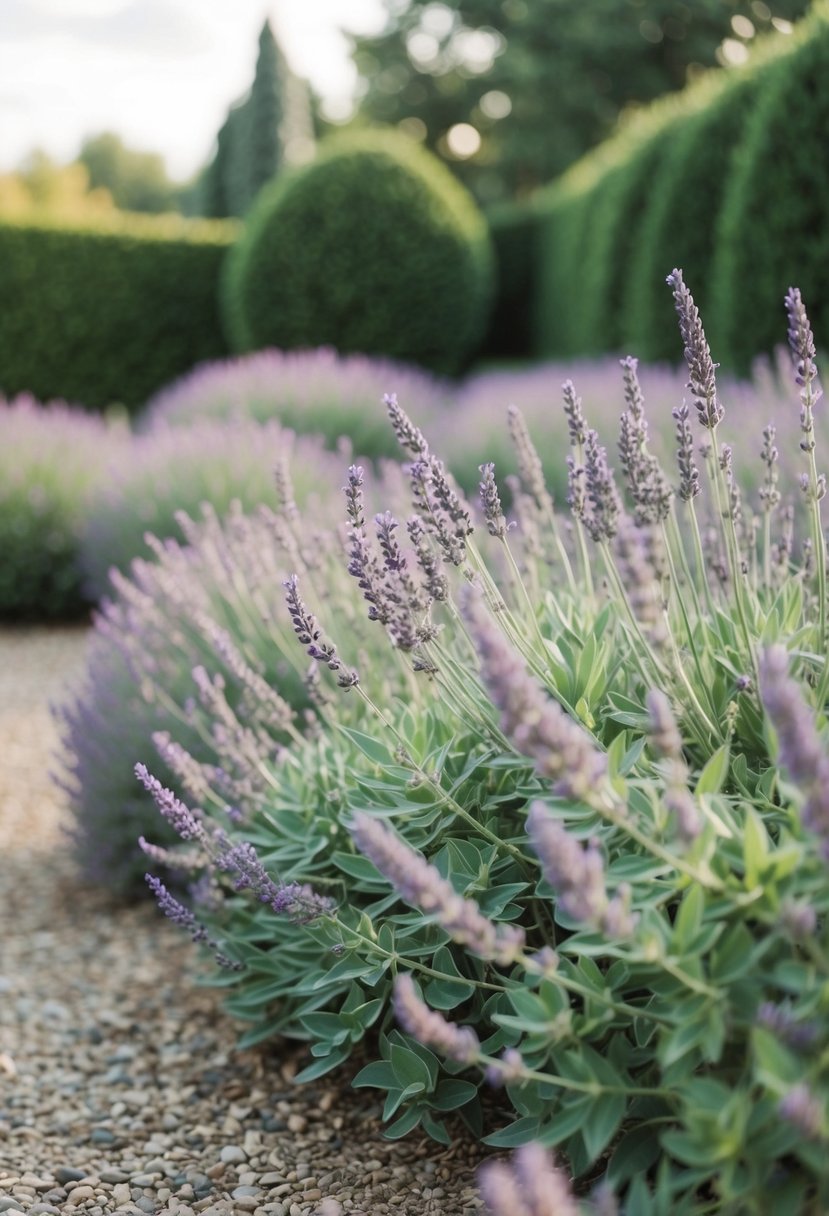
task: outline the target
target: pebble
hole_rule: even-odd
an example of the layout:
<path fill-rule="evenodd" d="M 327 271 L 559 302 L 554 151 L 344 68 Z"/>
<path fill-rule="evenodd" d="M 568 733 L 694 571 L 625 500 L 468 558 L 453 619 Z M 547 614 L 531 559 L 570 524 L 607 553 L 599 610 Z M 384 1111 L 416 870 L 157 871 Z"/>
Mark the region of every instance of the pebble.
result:
<path fill-rule="evenodd" d="M 243 1163 L 247 1161 L 247 1155 L 243 1149 L 237 1146 L 226 1146 L 221 1149 L 220 1156 L 221 1161 L 226 1164 L 232 1164 Z"/>

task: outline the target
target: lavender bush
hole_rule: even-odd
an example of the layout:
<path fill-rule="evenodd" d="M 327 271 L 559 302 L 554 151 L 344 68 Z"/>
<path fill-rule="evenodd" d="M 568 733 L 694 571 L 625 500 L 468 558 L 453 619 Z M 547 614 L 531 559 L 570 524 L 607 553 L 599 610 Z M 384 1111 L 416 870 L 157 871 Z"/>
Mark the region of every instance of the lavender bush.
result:
<path fill-rule="evenodd" d="M 569 513 L 555 512 L 522 417 L 510 413 L 519 480 L 509 519 L 492 464 L 482 463 L 477 512 L 463 499 L 430 444 L 392 397 L 387 403 L 393 431 L 409 457 L 410 518 L 366 509 L 364 471 L 352 465 L 345 480 L 346 557 L 377 642 L 356 649 L 337 579 L 298 568 L 285 579 L 286 622 L 328 685 L 319 729 L 278 755 L 234 741 L 235 780 L 258 781 L 262 796 L 236 824 L 220 814 L 226 764 L 194 781 L 178 761 L 192 809 L 139 772 L 183 844 L 165 852 L 144 841 L 150 860 L 201 873 L 199 908 L 191 909 L 149 876 L 164 911 L 214 952 L 235 1013 L 254 1022 L 247 1043 L 279 1031 L 312 1041 L 306 1080 L 338 1066 L 366 1038 L 379 1055 L 353 1081 L 383 1090 L 390 1137 L 419 1126 L 447 1142 L 446 1114 L 456 1111 L 493 1147 L 522 1146 L 512 1167 L 492 1166 L 481 1181 L 491 1212 L 624 1212 L 630 1215 L 794 1212 L 816 1216 L 828 1208 L 829 1036 L 826 1017 L 829 830 L 825 705 L 829 689 L 825 542 L 820 509 L 827 483 L 815 456 L 819 390 L 812 335 L 798 291 L 785 298 L 799 400 L 799 484 L 785 481 L 773 425 L 756 435 L 761 471 L 753 496 L 738 479 L 735 449 L 720 438 L 729 413 L 696 309 L 679 270 L 669 276 L 686 358 L 690 402 L 675 405 L 673 474 L 652 453 L 636 360 L 621 361 L 618 479 L 572 381 L 564 383 Z M 481 1086 L 495 1086 L 500 1118 L 479 1101 Z M 378 673 L 378 644 L 390 647 Z M 554 1167 L 538 1146 L 556 1149 Z"/>
<path fill-rule="evenodd" d="M 252 418 L 262 423 L 273 419 L 301 434 L 321 434 L 329 448 L 336 448 L 345 437 L 355 452 L 369 459 L 396 456 L 396 447 L 379 402 L 391 383 L 421 416 L 433 417 L 451 404 L 451 387 L 421 370 L 388 360 L 360 355 L 341 355 L 329 347 L 305 351 L 266 350 L 232 359 L 203 364 L 157 394 L 148 404 L 140 425 L 147 430 L 159 426 L 189 426 L 204 419 Z"/>
<path fill-rule="evenodd" d="M 322 444 L 307 436 L 295 442 L 294 435 L 273 421 L 262 426 L 248 419 L 202 420 L 185 429 L 159 425 L 150 432 L 133 436 L 110 463 L 83 529 L 80 557 L 86 592 L 98 602 L 109 590 L 110 570 L 127 571 L 134 557 L 147 558 L 152 553 L 145 537 L 183 539 L 175 517 L 180 510 L 195 515 L 205 501 L 222 517 L 235 501 L 250 511 L 263 504 L 275 508 L 286 506 L 284 482 L 289 461 L 295 498 L 303 504 L 318 486 L 326 468 Z"/>
<path fill-rule="evenodd" d="M 29 397 L 20 397 L 10 402 L 0 402 L 0 620 L 64 619 L 80 615 L 89 608 L 78 565 L 80 538 L 92 498 L 100 485 L 105 463 L 126 446 L 127 433 L 99 418 L 56 402 L 45 408 Z"/>

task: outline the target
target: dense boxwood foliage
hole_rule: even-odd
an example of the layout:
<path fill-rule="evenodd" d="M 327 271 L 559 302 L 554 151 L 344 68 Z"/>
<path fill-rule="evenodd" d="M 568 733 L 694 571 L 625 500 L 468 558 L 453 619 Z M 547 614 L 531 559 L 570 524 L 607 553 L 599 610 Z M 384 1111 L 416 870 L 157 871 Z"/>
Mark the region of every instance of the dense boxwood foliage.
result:
<path fill-rule="evenodd" d="M 84 525 L 104 476 L 107 462 L 126 447 L 129 438 L 125 429 L 57 403 L 46 409 L 27 396 L 8 403 L 0 399 L 0 621 L 68 620 L 86 613 L 90 603 L 82 584 L 79 554 Z"/>
<path fill-rule="evenodd" d="M 218 286 L 221 263 L 238 230 L 231 224 L 120 216 L 99 218 L 92 227 L 72 226 L 58 222 L 3 219 L 0 223 L 0 296 L 4 302 L 0 315 L 0 390 L 8 395 L 26 391 L 43 400 L 59 398 L 98 410 L 117 402 L 133 409 L 143 404 L 149 395 L 200 360 L 217 357 L 227 351 L 219 319 Z"/>
<path fill-rule="evenodd" d="M 722 334 L 725 356 L 739 370 L 745 371 L 758 352 L 771 350 L 777 340 L 780 303 L 789 285 L 797 279 L 811 304 L 818 332 L 829 330 L 829 293 L 824 272 L 829 256 L 829 160 L 826 156 L 826 133 L 829 128 L 829 7 L 822 3 L 801 27 L 797 49 L 770 67 L 746 127 L 744 139 L 735 154 L 718 224 L 716 256 L 710 283 L 717 332 Z"/>
<path fill-rule="evenodd" d="M 486 224 L 474 201 L 438 160 L 404 136 L 385 130 L 332 139 L 311 165 L 281 177 L 263 190 L 248 218 L 245 233 L 229 258 L 224 286 L 224 309 L 228 334 L 236 350 L 245 351 L 270 346 L 290 348 L 330 345 L 341 351 L 383 355 L 445 372 L 457 372 L 477 347 L 485 330 L 492 289 L 492 255 Z"/>
<path fill-rule="evenodd" d="M 368 524 L 363 471 L 352 465 L 345 485 L 346 557 L 339 573 L 301 561 L 286 580 L 284 625 L 330 683 L 321 729 L 282 753 L 230 725 L 222 702 L 203 704 L 223 751 L 219 762 L 176 765 L 194 811 L 139 772 L 204 878 L 194 912 L 149 876 L 164 911 L 215 951 L 234 1011 L 253 1022 L 246 1043 L 280 1032 L 313 1041 L 311 1061 L 298 1080 L 315 1078 L 344 1062 L 363 1039 L 377 1050 L 354 1084 L 383 1090 L 390 1136 L 421 1126 L 446 1143 L 445 1114 L 456 1109 L 492 1146 L 555 1145 L 583 1195 L 601 1178 L 601 1210 L 643 1215 L 826 1210 L 829 1072 L 826 1017 L 829 824 L 825 708 L 829 691 L 825 541 L 820 510 L 825 488 L 813 441 L 818 390 L 812 333 L 798 291 L 786 297 L 798 389 L 800 483 L 783 484 L 774 428 L 765 429 L 757 496 L 744 495 L 734 466 L 741 453 L 720 440 L 724 408 L 699 316 L 679 271 L 669 276 L 687 355 L 692 405 L 676 405 L 677 453 L 672 479 L 651 454 L 635 359 L 622 361 L 621 486 L 570 382 L 563 391 L 569 439 L 570 518 L 553 511 L 527 433 L 514 426 L 521 483 L 513 522 L 504 517 L 492 466 L 482 467 L 478 512 L 461 500 L 423 434 L 390 399 L 389 416 L 410 461 L 413 515 L 404 551 L 397 516 L 385 511 Z M 362 644 L 352 632 L 357 600 L 343 595 L 344 565 L 364 596 L 376 641 Z M 254 793 L 237 816 L 227 815 L 228 776 Z M 584 1211 L 561 1170 L 553 1176 L 563 1210 Z M 151 861 L 176 867 L 177 853 L 144 844 Z M 504 1100 L 481 1106 L 481 1082 L 497 1086 Z M 245 711 L 266 710 L 268 691 L 258 685 Z"/>

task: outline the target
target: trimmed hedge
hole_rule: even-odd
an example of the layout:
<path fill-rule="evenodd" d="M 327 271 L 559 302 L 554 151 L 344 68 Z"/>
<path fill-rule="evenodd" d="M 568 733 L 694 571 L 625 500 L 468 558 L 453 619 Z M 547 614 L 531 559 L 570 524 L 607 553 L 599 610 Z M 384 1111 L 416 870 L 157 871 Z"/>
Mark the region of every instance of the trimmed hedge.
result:
<path fill-rule="evenodd" d="M 771 351 L 779 341 L 784 294 L 792 283 L 800 287 L 815 333 L 829 333 L 829 291 L 825 272 L 829 259 L 829 160 L 826 141 L 829 128 L 829 6 L 821 4 L 799 28 L 801 35 L 792 53 L 771 65 L 734 161 L 718 224 L 717 249 L 712 275 L 713 323 L 723 342 L 718 356 L 741 373 L 747 372 L 758 353 Z"/>
<path fill-rule="evenodd" d="M 26 390 L 42 400 L 60 398 L 98 410 L 118 402 L 130 409 L 139 408 L 153 392 L 200 361 L 220 356 L 227 351 L 218 314 L 218 283 L 222 260 L 239 229 L 233 224 L 117 216 L 90 227 L 69 226 L 58 222 L 3 219 L 0 227 L 0 391 L 9 396 Z"/>
<path fill-rule="evenodd" d="M 228 337 L 239 352 L 273 345 L 285 349 L 331 345 L 341 351 L 383 355 L 448 374 L 460 371 L 484 333 L 491 298 L 493 261 L 487 225 L 472 198 L 435 157 L 405 137 L 389 131 L 372 131 L 330 140 L 313 163 L 266 185 L 250 213 L 245 233 L 228 260 L 223 296 Z"/>
<path fill-rule="evenodd" d="M 674 266 L 682 267 L 705 321 L 709 338 L 717 352 L 721 345 L 715 317 L 711 273 L 715 252 L 716 221 L 731 175 L 732 159 L 767 77 L 769 65 L 792 51 L 792 40 L 775 35 L 754 49 L 747 65 L 709 76 L 710 87 L 697 90 L 696 105 L 677 129 L 652 184 L 650 199 L 637 238 L 637 255 L 632 264 L 621 312 L 625 345 L 641 358 L 653 361 L 680 359 L 681 351 L 674 314 L 665 307 L 665 278 Z"/>
<path fill-rule="evenodd" d="M 539 232 L 540 218 L 536 207 L 530 203 L 507 203 L 492 209 L 486 216 L 494 249 L 496 268 L 496 291 L 487 333 L 482 346 L 482 353 L 485 358 L 525 359 L 535 355 L 536 301 L 538 286 Z"/>

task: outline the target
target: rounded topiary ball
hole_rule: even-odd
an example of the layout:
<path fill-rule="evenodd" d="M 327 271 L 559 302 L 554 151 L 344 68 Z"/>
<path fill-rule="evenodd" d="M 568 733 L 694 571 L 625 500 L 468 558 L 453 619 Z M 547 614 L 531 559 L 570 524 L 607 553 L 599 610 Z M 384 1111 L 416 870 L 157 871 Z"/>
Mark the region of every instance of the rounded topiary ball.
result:
<path fill-rule="evenodd" d="M 247 220 L 246 231 L 228 258 L 223 289 L 224 316 L 229 339 L 239 352 L 271 346 L 287 349 L 331 345 L 341 351 L 384 355 L 449 373 L 460 370 L 485 331 L 492 290 L 493 258 L 486 222 L 468 192 L 436 158 L 397 132 L 374 131 L 330 140 L 312 164 L 277 179 L 262 190 Z"/>

